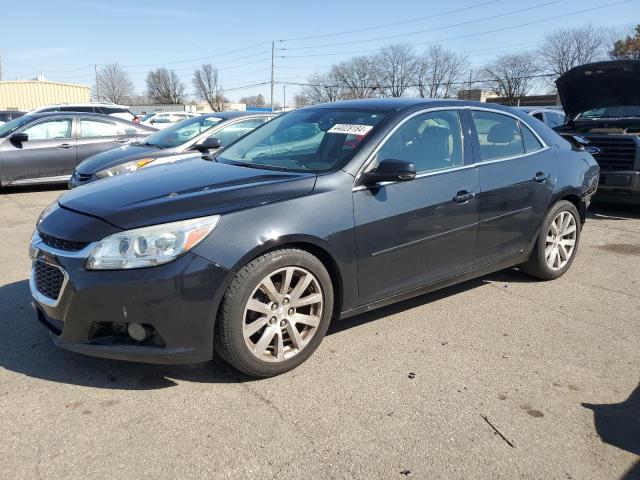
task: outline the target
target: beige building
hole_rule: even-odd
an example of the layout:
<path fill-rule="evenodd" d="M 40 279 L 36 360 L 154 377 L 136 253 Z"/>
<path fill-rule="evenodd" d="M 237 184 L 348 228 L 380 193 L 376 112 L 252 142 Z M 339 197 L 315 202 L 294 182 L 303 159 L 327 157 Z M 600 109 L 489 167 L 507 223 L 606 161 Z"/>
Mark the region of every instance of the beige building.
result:
<path fill-rule="evenodd" d="M 0 81 L 0 110 L 12 110 L 29 111 L 35 108 L 51 104 L 70 103 L 86 103 L 90 101 L 90 87 L 88 86 L 47 81 L 43 80 L 33 80 L 29 81 Z"/>

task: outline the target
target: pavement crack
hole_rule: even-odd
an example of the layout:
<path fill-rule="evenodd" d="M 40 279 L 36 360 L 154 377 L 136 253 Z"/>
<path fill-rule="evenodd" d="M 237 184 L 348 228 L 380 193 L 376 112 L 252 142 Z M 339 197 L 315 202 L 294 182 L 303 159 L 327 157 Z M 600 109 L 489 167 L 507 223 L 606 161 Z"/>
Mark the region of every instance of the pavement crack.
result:
<path fill-rule="evenodd" d="M 500 436 L 511 448 L 515 448 L 514 444 L 501 433 L 496 426 L 494 426 L 490 420 L 485 415 L 481 415 L 481 416 L 485 421 L 493 430 L 496 434 Z"/>

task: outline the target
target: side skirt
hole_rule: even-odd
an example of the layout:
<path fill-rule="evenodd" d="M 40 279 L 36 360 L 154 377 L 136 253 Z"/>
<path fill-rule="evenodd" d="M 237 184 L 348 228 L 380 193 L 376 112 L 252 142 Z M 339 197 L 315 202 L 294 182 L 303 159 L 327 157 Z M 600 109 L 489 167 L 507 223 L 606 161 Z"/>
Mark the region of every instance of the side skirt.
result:
<path fill-rule="evenodd" d="M 535 243 L 535 240 L 530 246 L 518 254 L 512 255 L 503 259 L 471 270 L 462 274 L 451 277 L 404 292 L 342 312 L 339 319 L 344 319 L 392 304 L 457 284 L 523 263 L 528 259 Z M 537 235 L 533 238 L 537 239 Z"/>

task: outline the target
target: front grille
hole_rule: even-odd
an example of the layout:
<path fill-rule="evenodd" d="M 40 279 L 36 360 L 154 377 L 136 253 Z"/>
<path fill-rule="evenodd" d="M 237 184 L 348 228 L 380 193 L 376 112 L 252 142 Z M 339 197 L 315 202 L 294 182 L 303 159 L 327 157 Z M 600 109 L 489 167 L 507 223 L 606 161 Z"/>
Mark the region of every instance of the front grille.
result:
<path fill-rule="evenodd" d="M 635 165 L 636 152 L 637 146 L 633 137 L 594 136 L 585 136 L 591 144 L 599 148 L 600 152 L 593 155 L 600 167 L 602 171 L 623 170 L 633 170 Z"/>
<path fill-rule="evenodd" d="M 41 261 L 36 261 L 34 267 L 34 279 L 37 290 L 44 296 L 53 300 L 57 300 L 59 296 L 64 280 L 64 274 L 60 268 Z"/>
<path fill-rule="evenodd" d="M 54 237 L 49 235 L 42 232 L 38 232 L 41 239 L 46 245 L 59 250 L 68 251 L 78 251 L 84 248 L 88 243 L 70 241 Z"/>

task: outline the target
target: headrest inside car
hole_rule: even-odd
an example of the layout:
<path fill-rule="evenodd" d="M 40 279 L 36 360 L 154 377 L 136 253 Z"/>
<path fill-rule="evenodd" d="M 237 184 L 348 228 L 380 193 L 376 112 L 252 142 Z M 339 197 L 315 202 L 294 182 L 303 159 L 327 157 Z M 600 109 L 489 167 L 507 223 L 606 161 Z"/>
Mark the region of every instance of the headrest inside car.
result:
<path fill-rule="evenodd" d="M 510 143 L 514 140 L 515 134 L 513 126 L 507 124 L 501 123 L 492 126 L 489 131 L 487 137 L 487 141 L 491 143 Z"/>

